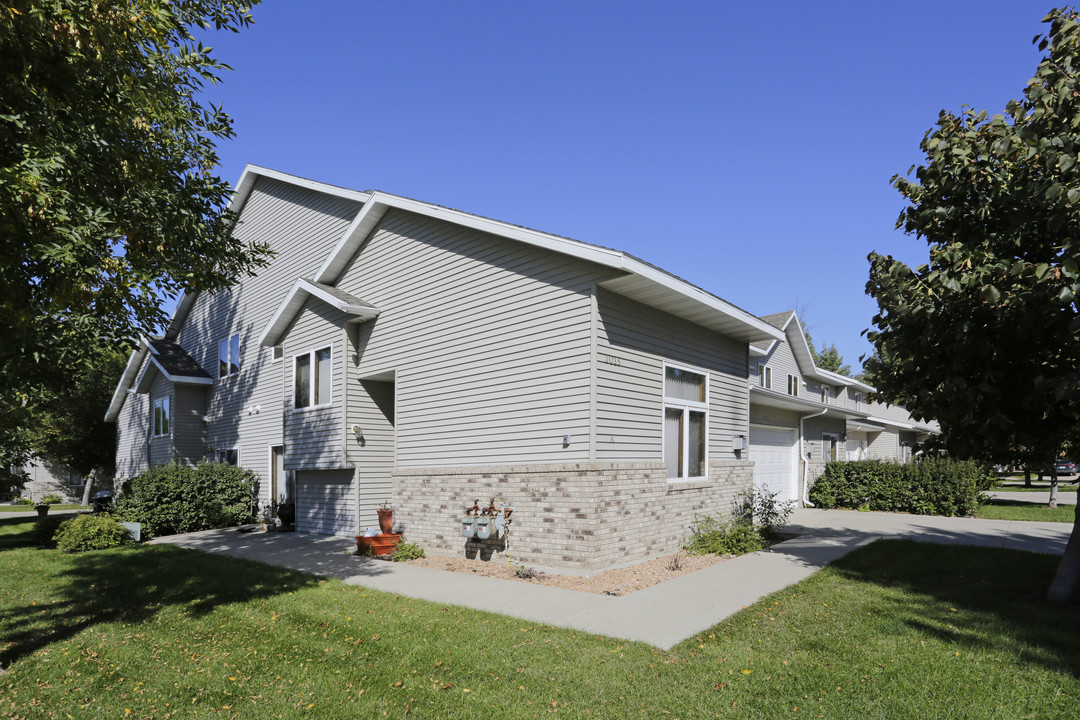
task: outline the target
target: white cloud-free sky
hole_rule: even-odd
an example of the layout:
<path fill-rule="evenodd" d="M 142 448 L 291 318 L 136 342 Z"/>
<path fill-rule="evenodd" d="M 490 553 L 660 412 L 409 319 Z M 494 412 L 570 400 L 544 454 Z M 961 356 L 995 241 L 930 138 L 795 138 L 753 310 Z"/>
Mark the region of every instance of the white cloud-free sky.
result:
<path fill-rule="evenodd" d="M 943 108 L 958 112 L 963 104 L 999 113 L 1032 76 L 1041 54 L 1030 44 L 1051 5 L 1027 0 L 910 0 L 902 3 L 714 0 L 710 2 L 362 2 L 355 0 L 270 1 L 254 8 L 255 25 L 236 34 L 210 33 L 202 38 L 232 70 L 205 96 L 234 117 L 237 138 L 219 144 L 222 177 L 235 183 L 247 162 L 355 189 L 379 189 L 630 252 L 761 316 L 799 306 L 817 343 L 835 343 L 857 372 L 858 358 L 872 350 L 860 333 L 869 326 L 877 305 L 864 292 L 870 250 L 918 264 L 926 259 L 926 244 L 893 228 L 903 203 L 888 181 L 921 160 L 917 144 Z"/>

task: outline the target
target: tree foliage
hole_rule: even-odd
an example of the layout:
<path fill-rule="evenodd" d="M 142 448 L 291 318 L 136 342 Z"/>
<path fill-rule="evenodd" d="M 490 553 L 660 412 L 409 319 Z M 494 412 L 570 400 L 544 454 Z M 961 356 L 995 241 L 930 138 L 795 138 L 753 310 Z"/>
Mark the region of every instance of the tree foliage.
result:
<path fill-rule="evenodd" d="M 804 329 L 804 334 L 814 362 L 817 368 L 833 372 L 851 378 L 851 366 L 845 363 L 835 344 L 823 345 L 820 351 L 816 348 L 809 332 Z"/>
<path fill-rule="evenodd" d="M 183 291 L 224 289 L 267 257 L 267 248 L 238 240 L 232 233 L 234 219 L 226 210 L 230 189 L 214 172 L 218 162 L 214 142 L 234 135 L 230 118 L 218 107 L 200 105 L 197 93 L 224 68 L 192 34 L 200 28 L 237 31 L 252 22 L 246 0 L 60 0 L 46 3 L 21 0 L 0 7 L 0 334 L 0 425 L 0 446 L 15 420 L 41 387 L 61 394 L 88 363 L 84 351 L 88 337 L 114 342 L 157 330 L 167 321 L 161 303 Z"/>
<path fill-rule="evenodd" d="M 939 420 L 945 444 L 957 455 L 1006 463 L 1021 458 L 1032 464 L 1049 465 L 1066 443 L 1076 441 L 1080 427 L 1080 314 L 1076 299 L 1080 289 L 1080 87 L 1080 27 L 1072 10 L 1054 10 L 1043 20 L 1051 26 L 1047 35 L 1035 38 L 1040 50 L 1048 51 L 1020 100 L 1009 101 L 1004 113 L 992 116 L 966 108 L 957 114 L 942 110 L 935 128 L 927 132 L 920 146 L 926 158 L 911 177 L 893 177 L 893 184 L 908 202 L 896 226 L 930 244 L 929 263 L 913 269 L 891 257 L 871 253 L 868 289 L 880 308 L 868 337 L 887 361 L 876 368 L 874 383 L 883 399 L 904 405 L 915 415 Z M 1080 532 L 1074 530 L 1075 554 L 1080 557 Z"/>

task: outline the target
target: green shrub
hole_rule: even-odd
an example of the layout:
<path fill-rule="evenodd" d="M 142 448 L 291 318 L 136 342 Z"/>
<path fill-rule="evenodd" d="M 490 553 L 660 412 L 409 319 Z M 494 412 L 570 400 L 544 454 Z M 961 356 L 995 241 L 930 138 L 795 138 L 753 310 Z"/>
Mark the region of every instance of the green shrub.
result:
<path fill-rule="evenodd" d="M 63 498 L 57 494 L 53 493 L 44 496 L 41 500 L 39 504 L 46 504 L 50 505 L 55 504 L 59 504 L 63 503 Z"/>
<path fill-rule="evenodd" d="M 126 482 L 116 506 L 117 518 L 143 523 L 143 536 L 151 537 L 240 525 L 251 522 L 256 504 L 258 479 L 253 471 L 222 463 L 202 462 L 197 467 L 183 466 L 175 463 L 156 467 Z"/>
<path fill-rule="evenodd" d="M 71 553 L 119 547 L 133 543 L 128 531 L 111 516 L 84 514 L 62 521 L 54 537 L 58 549 L 67 553 Z"/>
<path fill-rule="evenodd" d="M 23 497 L 19 497 L 14 500 L 14 505 L 33 505 L 33 502 L 28 498 Z"/>
<path fill-rule="evenodd" d="M 718 555 L 742 555 L 762 549 L 766 544 L 759 529 L 750 522 L 735 518 L 720 520 L 710 516 L 695 515 L 695 522 L 690 526 L 691 536 L 683 548 L 688 552 L 699 555 L 713 554 Z"/>
<path fill-rule="evenodd" d="M 954 459 L 939 455 L 921 455 L 911 463 L 901 464 L 879 460 L 828 462 L 823 473 L 809 490 L 809 502 L 819 507 L 908 513 L 928 515 L 969 516 L 974 514 L 982 499 L 981 492 L 990 488 L 996 476 L 988 465 L 975 461 Z"/>
<path fill-rule="evenodd" d="M 753 522 L 758 525 L 762 536 L 767 540 L 773 540 L 779 538 L 782 530 L 796 506 L 795 501 L 776 502 L 780 492 L 772 492 L 764 487 L 755 487 L 747 503 Z"/>
<path fill-rule="evenodd" d="M 406 542 L 401 542 L 397 547 L 390 559 L 396 562 L 422 558 L 426 557 L 424 549 L 420 546 L 414 543 Z"/>

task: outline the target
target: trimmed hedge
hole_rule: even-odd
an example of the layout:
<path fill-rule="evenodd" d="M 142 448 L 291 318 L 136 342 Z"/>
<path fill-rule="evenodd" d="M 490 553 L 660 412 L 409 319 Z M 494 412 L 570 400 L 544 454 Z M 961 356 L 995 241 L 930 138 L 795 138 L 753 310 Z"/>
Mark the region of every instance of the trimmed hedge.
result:
<path fill-rule="evenodd" d="M 981 493 L 991 487 L 996 478 L 990 467 L 977 461 L 952 459 L 944 456 L 924 455 L 907 464 L 900 464 L 879 460 L 830 462 L 809 491 L 809 501 L 817 507 L 912 513 L 926 515 L 973 516 L 981 501 Z"/>
<path fill-rule="evenodd" d="M 61 523 L 54 537 L 57 548 L 66 553 L 108 549 L 132 544 L 133 542 L 127 530 L 113 516 L 83 514 L 76 517 L 68 519 Z"/>
<path fill-rule="evenodd" d="M 185 466 L 174 463 L 156 467 L 124 483 L 121 495 L 116 504 L 116 514 L 120 519 L 143 523 L 142 532 L 146 538 L 240 525 L 252 521 L 259 478 L 253 471 L 223 463 L 203 462 L 195 467 Z"/>

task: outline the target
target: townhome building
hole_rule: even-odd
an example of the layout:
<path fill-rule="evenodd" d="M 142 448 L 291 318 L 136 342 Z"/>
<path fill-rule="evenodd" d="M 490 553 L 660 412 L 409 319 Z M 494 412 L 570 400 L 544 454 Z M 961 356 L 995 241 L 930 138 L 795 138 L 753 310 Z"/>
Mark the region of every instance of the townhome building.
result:
<path fill-rule="evenodd" d="M 777 500 L 804 502 L 809 488 L 828 462 L 838 460 L 881 459 L 902 462 L 910 460 L 921 444 L 941 430 L 936 422 L 916 419 L 901 406 L 870 401 L 876 389 L 859 380 L 816 367 L 802 324 L 794 310 L 760 318 L 783 332 L 783 338 L 751 342 L 749 350 L 750 410 L 750 456 L 754 463 L 755 484 L 777 494 Z"/>
<path fill-rule="evenodd" d="M 434 551 L 469 551 L 460 531 L 464 508 L 493 499 L 514 509 L 510 530 L 491 551 L 511 553 L 515 560 L 587 569 L 618 566 L 676 550 L 696 514 L 726 515 L 754 483 L 747 369 L 751 343 L 781 342 L 785 333 L 773 324 L 626 253 L 378 191 L 354 191 L 249 165 L 230 204 L 239 217 L 238 238 L 266 242 L 277 253 L 269 265 L 225 292 L 184 295 L 165 334 L 139 343 L 116 390 L 106 418 L 117 422 L 117 476 L 123 480 L 159 463 L 215 459 L 252 468 L 260 477 L 263 502 L 285 495 L 294 500 L 299 531 L 351 535 L 377 525 L 375 509 L 385 501 L 393 504 L 395 523 L 408 539 Z"/>

